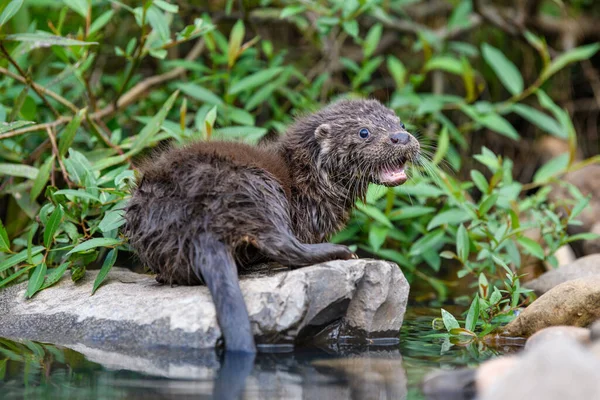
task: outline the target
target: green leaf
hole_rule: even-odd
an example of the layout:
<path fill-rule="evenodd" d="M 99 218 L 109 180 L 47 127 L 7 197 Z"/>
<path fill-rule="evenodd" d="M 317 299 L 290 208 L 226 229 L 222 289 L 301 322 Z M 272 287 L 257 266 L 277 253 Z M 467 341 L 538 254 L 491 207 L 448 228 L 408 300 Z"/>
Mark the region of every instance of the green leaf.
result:
<path fill-rule="evenodd" d="M 71 196 L 84 199 L 91 200 L 96 202 L 100 202 L 100 199 L 98 197 L 84 191 L 84 190 L 65 189 L 54 192 L 55 195 L 64 195 Z"/>
<path fill-rule="evenodd" d="M 27 260 L 28 256 L 28 250 L 26 249 L 11 256 L 1 262 L 0 263 L 0 273 L 14 266 Z M 32 257 L 40 253 L 44 250 L 44 246 L 35 246 L 31 251 Z"/>
<path fill-rule="evenodd" d="M 31 225 L 28 235 L 27 248 L 27 261 L 28 263 L 33 265 L 34 264 L 33 255 L 33 241 L 35 234 L 36 234 L 39 227 L 39 223 L 35 222 Z"/>
<path fill-rule="evenodd" d="M 418 206 L 405 206 L 407 207 L 402 207 L 394 211 L 390 214 L 389 219 L 393 221 L 408 219 L 416 218 L 425 215 L 431 214 L 435 212 L 436 208 L 432 207 Z"/>
<path fill-rule="evenodd" d="M 52 271 L 47 277 L 41 289 L 45 289 L 57 283 L 62 277 L 72 262 L 68 261 L 67 261 Z"/>
<path fill-rule="evenodd" d="M 369 217 L 376 221 L 381 223 L 389 228 L 393 228 L 393 224 L 391 222 L 383 212 L 374 206 L 366 205 L 362 203 L 357 203 L 356 209 L 362 212 Z"/>
<path fill-rule="evenodd" d="M 75 253 L 83 252 L 97 247 L 114 247 L 123 244 L 123 242 L 121 239 L 103 238 L 94 238 L 81 243 L 68 252 L 67 255 Z"/>
<path fill-rule="evenodd" d="M 591 44 L 575 48 L 564 53 L 555 58 L 542 72 L 540 79 L 542 80 L 546 80 L 557 72 L 565 67 L 569 64 L 591 58 L 600 48 L 600 42 Z"/>
<path fill-rule="evenodd" d="M 436 165 L 442 162 L 448 151 L 450 142 L 449 137 L 448 130 L 447 126 L 444 126 L 438 138 L 437 143 L 437 147 L 436 152 L 433 158 L 432 163 Z"/>
<path fill-rule="evenodd" d="M 518 243 L 530 254 L 539 259 L 544 259 L 545 257 L 544 251 L 540 244 L 532 239 L 523 236 L 517 239 Z"/>
<path fill-rule="evenodd" d="M 373 25 L 367 34 L 363 46 L 364 58 L 369 59 L 374 53 L 380 41 L 382 35 L 383 27 L 381 23 L 376 23 L 378 24 Z"/>
<path fill-rule="evenodd" d="M 385 240 L 387 236 L 389 229 L 387 226 L 377 225 L 379 224 L 372 224 L 369 230 L 369 244 L 375 252 L 379 251 Z"/>
<path fill-rule="evenodd" d="M 438 70 L 442 70 L 454 74 L 458 75 L 462 75 L 463 71 L 463 65 L 461 61 L 453 57 L 449 56 L 434 56 L 428 60 L 424 67 L 424 71 Z"/>
<path fill-rule="evenodd" d="M 30 121 L 15 121 L 10 123 L 4 122 L 0 122 L 0 134 L 15 130 L 28 125 L 34 124 L 34 122 Z M 27 93 L 25 90 L 25 94 Z"/>
<path fill-rule="evenodd" d="M 17 13 L 22 6 L 24 1 L 25 0 L 12 0 L 5 6 L 1 14 L 0 15 L 0 28 Z"/>
<path fill-rule="evenodd" d="M 105 233 L 118 228 L 123 225 L 126 221 L 123 215 L 123 210 L 119 209 L 120 210 L 113 210 L 106 212 L 104 217 L 99 224 L 98 227 L 101 231 Z"/>
<path fill-rule="evenodd" d="M 470 220 L 469 212 L 468 213 L 462 209 L 450 209 L 434 216 L 427 226 L 426 230 L 430 230 L 442 225 L 449 225 L 454 226 L 460 223 Z"/>
<path fill-rule="evenodd" d="M 471 170 L 470 175 L 472 180 L 480 191 L 485 194 L 486 193 L 487 193 L 489 189 L 489 185 L 486 178 L 485 177 L 482 173 L 476 170 Z"/>
<path fill-rule="evenodd" d="M 474 332 L 476 327 L 477 322 L 479 317 L 479 297 L 480 296 L 476 295 L 472 302 L 468 311 L 465 323 L 465 328 L 470 331 Z"/>
<path fill-rule="evenodd" d="M 49 249 L 55 234 L 62 221 L 64 215 L 64 211 L 61 205 L 58 205 L 50 216 L 44 230 L 44 246 Z"/>
<path fill-rule="evenodd" d="M 231 85 L 228 91 L 229 94 L 234 95 L 243 91 L 255 88 L 273 80 L 283 71 L 283 67 L 276 67 L 270 68 L 257 72 L 238 81 Z"/>
<path fill-rule="evenodd" d="M 545 164 L 537 170 L 533 178 L 533 183 L 539 183 L 548 181 L 549 179 L 558 175 L 566 171 L 569 165 L 569 160 L 570 158 L 568 153 L 564 153 L 552 159 Z"/>
<path fill-rule="evenodd" d="M 500 301 L 502 298 L 502 296 L 498 288 L 494 287 L 494 289 L 490 297 L 490 304 L 495 305 L 500 302 Z"/>
<path fill-rule="evenodd" d="M 159 8 L 155 6 L 151 6 L 147 11 L 146 16 L 149 23 L 153 30 L 159 37 L 164 43 L 170 40 L 170 30 L 168 20 L 163 13 Z M 164 51 L 166 56 L 166 50 L 162 49 L 157 51 Z"/>
<path fill-rule="evenodd" d="M 400 60 L 393 56 L 388 56 L 387 61 L 387 67 L 395 83 L 397 88 L 399 89 L 403 88 L 406 82 L 407 71 L 405 66 Z"/>
<path fill-rule="evenodd" d="M 93 34 L 99 31 L 106 25 L 110 22 L 114 15 L 114 10 L 108 10 L 96 18 L 94 20 L 91 24 L 89 30 L 89 34 Z"/>
<path fill-rule="evenodd" d="M 501 134 L 514 140 L 519 140 L 520 136 L 511 124 L 504 118 L 498 114 L 494 113 L 490 113 L 476 118 L 476 121 L 480 123 L 487 128 L 491 130 Z"/>
<path fill-rule="evenodd" d="M 214 105 L 223 105 L 223 100 L 212 92 L 211 91 L 196 84 L 190 83 L 177 83 L 177 88 L 187 95 L 195 99 L 207 104 Z"/>
<path fill-rule="evenodd" d="M 482 44 L 482 53 L 483 57 L 487 63 L 494 71 L 502 83 L 508 90 L 511 94 L 516 95 L 520 94 L 523 91 L 524 87 L 523 79 L 517 67 L 498 49 L 486 43 Z"/>
<path fill-rule="evenodd" d="M 44 281 L 45 275 L 47 268 L 46 263 L 40 263 L 35 269 L 29 280 L 28 285 L 26 292 L 26 298 L 30 298 L 41 288 Z"/>
<path fill-rule="evenodd" d="M 556 120 L 544 113 L 524 104 L 515 104 L 511 107 L 513 111 L 531 123 L 535 125 L 544 131 L 553 135 L 554 136 L 565 139 L 567 138 L 567 133 Z"/>
<path fill-rule="evenodd" d="M 447 331 L 449 332 L 453 329 L 459 329 L 460 327 L 458 322 L 453 315 L 448 312 L 444 309 L 442 308 L 441 310 L 442 320 Z"/>
<path fill-rule="evenodd" d="M 300 5 L 295 5 L 293 6 L 288 6 L 282 9 L 282 10 L 280 14 L 280 19 L 283 19 L 291 17 L 291 16 L 299 14 L 305 11 L 307 7 Z"/>
<path fill-rule="evenodd" d="M 39 172 L 38 169 L 27 165 L 17 164 L 4 163 L 0 163 L 0 175 L 6 175 L 34 179 L 36 178 Z"/>
<path fill-rule="evenodd" d="M 144 148 L 152 138 L 161 128 L 162 124 L 173 105 L 179 93 L 177 90 L 169 97 L 157 114 L 153 116 L 149 123 L 145 126 L 135 139 L 130 149 L 126 154 L 130 156 L 136 154 Z"/>
<path fill-rule="evenodd" d="M 480 216 L 484 215 L 495 205 L 497 201 L 499 196 L 498 193 L 493 193 L 491 194 L 486 196 L 481 202 L 479 206 L 478 212 Z"/>
<path fill-rule="evenodd" d="M 233 67 L 240 53 L 241 45 L 245 35 L 245 29 L 244 25 L 243 20 L 239 19 L 236 23 L 232 29 L 229 39 L 228 50 L 228 64 L 229 68 Z"/>
<path fill-rule="evenodd" d="M 67 6 L 80 15 L 84 18 L 86 18 L 88 13 L 88 9 L 91 5 L 89 1 L 87 0 L 63 0 L 63 1 Z"/>
<path fill-rule="evenodd" d="M 350 36 L 354 38 L 358 37 L 359 29 L 358 22 L 355 20 L 351 20 L 349 21 L 344 21 L 342 25 L 343 28 L 346 33 Z"/>
<path fill-rule="evenodd" d="M 488 297 L 489 293 L 489 282 L 486 277 L 483 273 L 480 273 L 478 280 L 478 284 L 479 292 L 480 299 L 485 299 Z"/>
<path fill-rule="evenodd" d="M 32 202 L 39 196 L 46 185 L 49 179 L 51 170 L 55 159 L 54 154 L 46 160 L 46 161 L 40 168 L 38 174 L 34 180 L 32 188 L 30 192 L 30 198 Z"/>
<path fill-rule="evenodd" d="M 464 225 L 462 223 L 457 231 L 456 240 L 456 248 L 458 257 L 461 262 L 466 262 L 468 258 L 470 251 L 470 243 L 468 233 Z"/>
<path fill-rule="evenodd" d="M 153 0 L 153 4 L 165 11 L 171 13 L 177 13 L 179 12 L 179 8 L 177 5 L 169 3 L 163 0 Z"/>
<path fill-rule="evenodd" d="M 454 328 L 450 330 L 449 331 L 450 334 L 455 336 L 462 335 L 474 337 L 478 336 L 473 332 L 464 328 Z"/>
<path fill-rule="evenodd" d="M 31 42 L 33 48 L 55 46 L 88 46 L 98 44 L 97 42 L 86 42 L 38 32 L 39 33 L 27 33 L 13 34 L 5 36 L 3 40 L 22 42 Z"/>
<path fill-rule="evenodd" d="M 444 230 L 440 229 L 429 232 L 415 242 L 410 249 L 410 255 L 414 256 L 423 254 L 427 251 L 430 251 L 437 246 L 443 241 L 445 234 Z"/>
<path fill-rule="evenodd" d="M 117 259 L 118 250 L 115 248 L 110 251 L 107 255 L 99 272 L 94 282 L 92 293 L 92 295 L 94 294 L 104 280 Z"/>
<path fill-rule="evenodd" d="M 60 157 L 64 157 L 72 143 L 83 118 L 87 110 L 83 109 L 78 112 L 65 128 L 60 136 L 59 145 L 58 143 L 59 153 Z"/>
<path fill-rule="evenodd" d="M 0 220 L 0 252 L 10 252 L 10 241 L 6 230 L 2 222 L 2 220 Z"/>

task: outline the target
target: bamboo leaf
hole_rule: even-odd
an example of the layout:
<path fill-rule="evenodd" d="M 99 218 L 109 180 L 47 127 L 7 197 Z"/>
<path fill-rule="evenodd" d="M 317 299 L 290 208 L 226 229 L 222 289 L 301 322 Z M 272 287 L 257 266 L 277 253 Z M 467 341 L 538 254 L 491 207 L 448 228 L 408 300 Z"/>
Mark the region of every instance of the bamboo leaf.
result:
<path fill-rule="evenodd" d="M 49 249 L 55 234 L 62 221 L 64 215 L 64 211 L 61 205 L 58 205 L 51 214 L 45 227 L 44 234 L 44 246 Z"/>
<path fill-rule="evenodd" d="M 78 112 L 65 128 L 60 137 L 59 144 L 58 143 L 59 153 L 60 157 L 64 157 L 72 143 L 75 137 L 78 128 L 80 127 L 82 119 L 87 111 L 87 109 L 83 109 Z"/>
<path fill-rule="evenodd" d="M 587 59 L 593 56 L 600 48 L 600 43 L 594 43 L 588 45 L 577 47 L 562 54 L 555 58 L 543 71 L 540 78 L 542 80 L 546 80 L 569 64 Z"/>
<path fill-rule="evenodd" d="M 0 27 L 1 27 L 17 13 L 22 6 L 24 1 L 25 0 L 11 0 L 6 6 L 0 15 Z"/>
<path fill-rule="evenodd" d="M 273 80 L 283 71 L 283 67 L 275 67 L 257 72 L 242 79 L 236 82 L 230 87 L 228 92 L 233 95 L 249 89 L 255 88 Z"/>
<path fill-rule="evenodd" d="M 46 263 L 40 263 L 35 269 L 29 280 L 28 285 L 26 292 L 26 298 L 30 298 L 38 291 L 39 291 L 43 284 L 47 268 Z"/>
<path fill-rule="evenodd" d="M 51 272 L 47 277 L 41 289 L 42 290 L 47 288 L 57 283 L 62 277 L 70 265 L 72 263 L 69 261 L 62 264 Z"/>
<path fill-rule="evenodd" d="M 228 52 L 228 64 L 229 68 L 233 67 L 239 55 L 242 42 L 245 35 L 245 29 L 243 21 L 240 18 L 236 23 L 232 29 L 229 39 Z"/>
<path fill-rule="evenodd" d="M 110 251 L 107 255 L 99 272 L 94 282 L 92 293 L 93 295 L 105 279 L 108 274 L 110 270 L 113 266 L 117 258 L 118 250 L 115 248 Z"/>
<path fill-rule="evenodd" d="M 28 257 L 28 249 L 24 250 L 11 256 L 4 260 L 0 264 L 0 273 L 16 265 L 25 261 Z M 32 257 L 40 253 L 44 250 L 44 246 L 35 246 L 31 251 Z"/>
<path fill-rule="evenodd" d="M 37 168 L 26 165 L 18 164 L 4 163 L 0 163 L 0 175 L 6 175 L 34 179 L 36 178 L 39 172 Z"/>
<path fill-rule="evenodd" d="M 520 245 L 530 254 L 539 259 L 544 259 L 545 257 L 544 251 L 540 244 L 533 240 L 527 237 L 521 237 L 517 239 L 517 240 Z"/>
<path fill-rule="evenodd" d="M 6 230 L 1 220 L 0 221 L 0 252 L 10 252 L 10 241 Z"/>
<path fill-rule="evenodd" d="M 75 253 L 83 252 L 94 248 L 101 247 L 114 247 L 123 244 L 123 241 L 119 239 L 107 238 L 94 238 L 81 243 L 67 253 L 69 255 Z"/>
<path fill-rule="evenodd" d="M 88 46 L 98 44 L 97 42 L 86 42 L 39 32 L 37 33 L 24 33 L 7 35 L 2 39 L 9 41 L 26 42 L 31 43 L 31 48 L 35 48 L 55 46 Z"/>
<path fill-rule="evenodd" d="M 498 49 L 490 45 L 484 43 L 482 47 L 482 53 L 483 57 L 487 63 L 494 71 L 502 83 L 508 90 L 511 94 L 516 95 L 520 94 L 523 91 L 524 87 L 523 79 L 517 67 Z"/>
<path fill-rule="evenodd" d="M 40 195 L 46 184 L 48 182 L 55 158 L 54 154 L 46 160 L 46 161 L 40 168 L 38 174 L 35 179 L 32 187 L 30 192 L 30 196 L 32 203 Z"/>

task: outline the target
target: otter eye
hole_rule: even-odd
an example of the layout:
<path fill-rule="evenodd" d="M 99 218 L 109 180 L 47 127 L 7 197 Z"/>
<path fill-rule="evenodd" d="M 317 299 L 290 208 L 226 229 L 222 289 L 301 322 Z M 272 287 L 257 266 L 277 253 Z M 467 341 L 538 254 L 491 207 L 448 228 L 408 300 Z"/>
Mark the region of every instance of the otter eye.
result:
<path fill-rule="evenodd" d="M 367 128 L 363 128 L 359 130 L 359 136 L 363 139 L 369 138 L 370 132 Z"/>
<path fill-rule="evenodd" d="M 405 125 L 402 121 L 400 124 L 403 130 L 404 128 L 405 130 Z"/>

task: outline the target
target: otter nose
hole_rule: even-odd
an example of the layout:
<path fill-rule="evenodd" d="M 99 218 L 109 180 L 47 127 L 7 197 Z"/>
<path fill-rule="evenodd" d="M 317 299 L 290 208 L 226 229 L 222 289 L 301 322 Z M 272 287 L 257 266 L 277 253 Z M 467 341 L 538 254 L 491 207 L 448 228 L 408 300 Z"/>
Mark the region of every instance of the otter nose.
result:
<path fill-rule="evenodd" d="M 397 132 L 399 133 L 394 133 L 390 135 L 390 140 L 395 144 L 401 144 L 405 145 L 410 141 L 410 137 L 409 134 L 402 132 Z"/>

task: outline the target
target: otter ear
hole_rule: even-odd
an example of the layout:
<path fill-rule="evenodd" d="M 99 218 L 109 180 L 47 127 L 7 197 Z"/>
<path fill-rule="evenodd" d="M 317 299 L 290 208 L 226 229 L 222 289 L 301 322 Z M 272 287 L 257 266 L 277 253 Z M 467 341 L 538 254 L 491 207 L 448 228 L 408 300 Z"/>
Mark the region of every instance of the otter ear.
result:
<path fill-rule="evenodd" d="M 326 138 L 331 130 L 331 126 L 328 124 L 320 124 L 315 131 L 315 136 L 318 140 L 322 140 Z"/>

